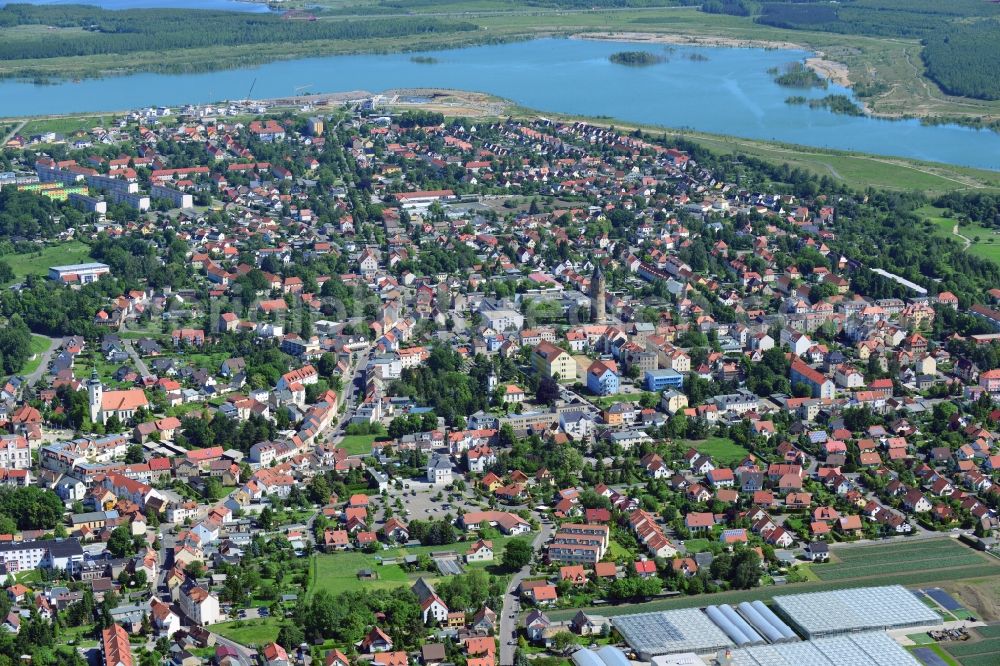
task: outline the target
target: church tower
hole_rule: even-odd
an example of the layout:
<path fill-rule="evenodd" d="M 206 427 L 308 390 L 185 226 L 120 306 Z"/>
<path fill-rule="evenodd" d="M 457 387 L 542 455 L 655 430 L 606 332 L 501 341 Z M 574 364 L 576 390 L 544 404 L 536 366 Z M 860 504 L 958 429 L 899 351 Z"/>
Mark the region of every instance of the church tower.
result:
<path fill-rule="evenodd" d="M 595 268 L 591 278 L 590 286 L 591 308 L 591 319 L 593 323 L 601 324 L 606 323 L 606 281 L 599 264 L 595 264 Z"/>
<path fill-rule="evenodd" d="M 98 423 L 102 412 L 103 392 L 102 384 L 95 368 L 91 377 L 87 383 L 87 388 L 89 397 L 90 415 L 90 420 L 94 423 Z"/>

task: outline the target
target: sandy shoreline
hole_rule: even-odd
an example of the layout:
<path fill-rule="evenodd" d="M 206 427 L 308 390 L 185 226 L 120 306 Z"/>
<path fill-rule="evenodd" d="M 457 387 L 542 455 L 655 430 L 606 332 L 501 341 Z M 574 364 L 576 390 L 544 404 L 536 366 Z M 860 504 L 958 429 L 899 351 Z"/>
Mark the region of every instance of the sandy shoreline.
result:
<path fill-rule="evenodd" d="M 851 86 L 848 68 L 845 64 L 825 59 L 824 54 L 797 43 L 782 41 L 770 41 L 710 36 L 632 32 L 606 32 L 602 33 L 580 33 L 571 38 L 611 41 L 623 41 L 641 43 L 666 44 L 711 47 L 756 48 L 786 50 L 814 51 L 815 56 L 806 59 L 804 64 L 824 78 L 828 78 L 836 84 L 847 87 Z"/>

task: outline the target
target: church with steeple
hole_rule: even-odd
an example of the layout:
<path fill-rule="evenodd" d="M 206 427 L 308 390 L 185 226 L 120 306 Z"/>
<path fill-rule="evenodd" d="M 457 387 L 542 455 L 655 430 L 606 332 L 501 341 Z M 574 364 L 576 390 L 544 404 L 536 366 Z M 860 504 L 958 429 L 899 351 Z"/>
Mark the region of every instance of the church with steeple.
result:
<path fill-rule="evenodd" d="M 595 264 L 595 267 L 590 282 L 591 312 L 591 319 L 592 323 L 602 324 L 606 322 L 606 281 L 599 264 Z"/>
<path fill-rule="evenodd" d="M 134 416 L 137 411 L 142 408 L 148 408 L 149 404 L 143 389 L 135 389 L 106 391 L 95 369 L 87 383 L 91 422 L 105 424 L 113 416 L 117 416 L 121 423 L 125 423 Z"/>

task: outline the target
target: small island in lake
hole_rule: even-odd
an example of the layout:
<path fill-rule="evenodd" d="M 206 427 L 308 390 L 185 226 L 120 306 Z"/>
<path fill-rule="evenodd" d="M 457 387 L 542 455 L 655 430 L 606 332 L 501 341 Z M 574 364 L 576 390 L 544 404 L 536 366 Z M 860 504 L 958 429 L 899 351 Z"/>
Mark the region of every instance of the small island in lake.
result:
<path fill-rule="evenodd" d="M 836 114 L 852 116 L 861 116 L 865 115 L 865 110 L 848 97 L 844 95 L 828 95 L 824 97 L 816 99 L 809 99 L 803 96 L 793 96 L 789 97 L 785 100 L 787 104 L 796 105 L 807 105 L 813 109 L 825 108 Z"/>
<path fill-rule="evenodd" d="M 815 87 L 825 89 L 828 87 L 828 81 L 819 76 L 816 72 L 799 62 L 789 63 L 785 68 L 783 72 L 775 67 L 767 71 L 774 76 L 775 82 L 784 87 L 805 88 L 810 88 Z"/>
<path fill-rule="evenodd" d="M 632 66 L 647 66 L 661 63 L 665 61 L 667 57 L 644 51 L 625 51 L 612 54 L 609 58 L 610 62 L 617 64 Z"/>
<path fill-rule="evenodd" d="M 440 61 L 437 58 L 429 56 L 411 56 L 410 60 L 414 63 L 421 64 L 436 64 Z"/>

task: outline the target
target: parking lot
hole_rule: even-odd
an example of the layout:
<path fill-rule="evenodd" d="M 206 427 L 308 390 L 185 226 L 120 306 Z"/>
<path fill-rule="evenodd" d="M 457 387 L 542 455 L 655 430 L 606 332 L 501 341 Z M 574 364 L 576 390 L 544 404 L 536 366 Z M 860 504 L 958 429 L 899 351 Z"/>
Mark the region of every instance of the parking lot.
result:
<path fill-rule="evenodd" d="M 460 509 L 464 511 L 476 511 L 482 508 L 470 498 L 473 494 L 469 491 L 449 491 L 443 486 L 436 486 L 425 481 L 405 480 L 403 490 L 392 488 L 388 491 L 388 504 L 395 509 L 395 500 L 400 499 L 403 505 L 403 513 L 406 520 L 416 519 L 440 518 L 447 514 L 455 516 Z M 440 493 L 443 499 L 438 500 L 432 499 Z"/>

